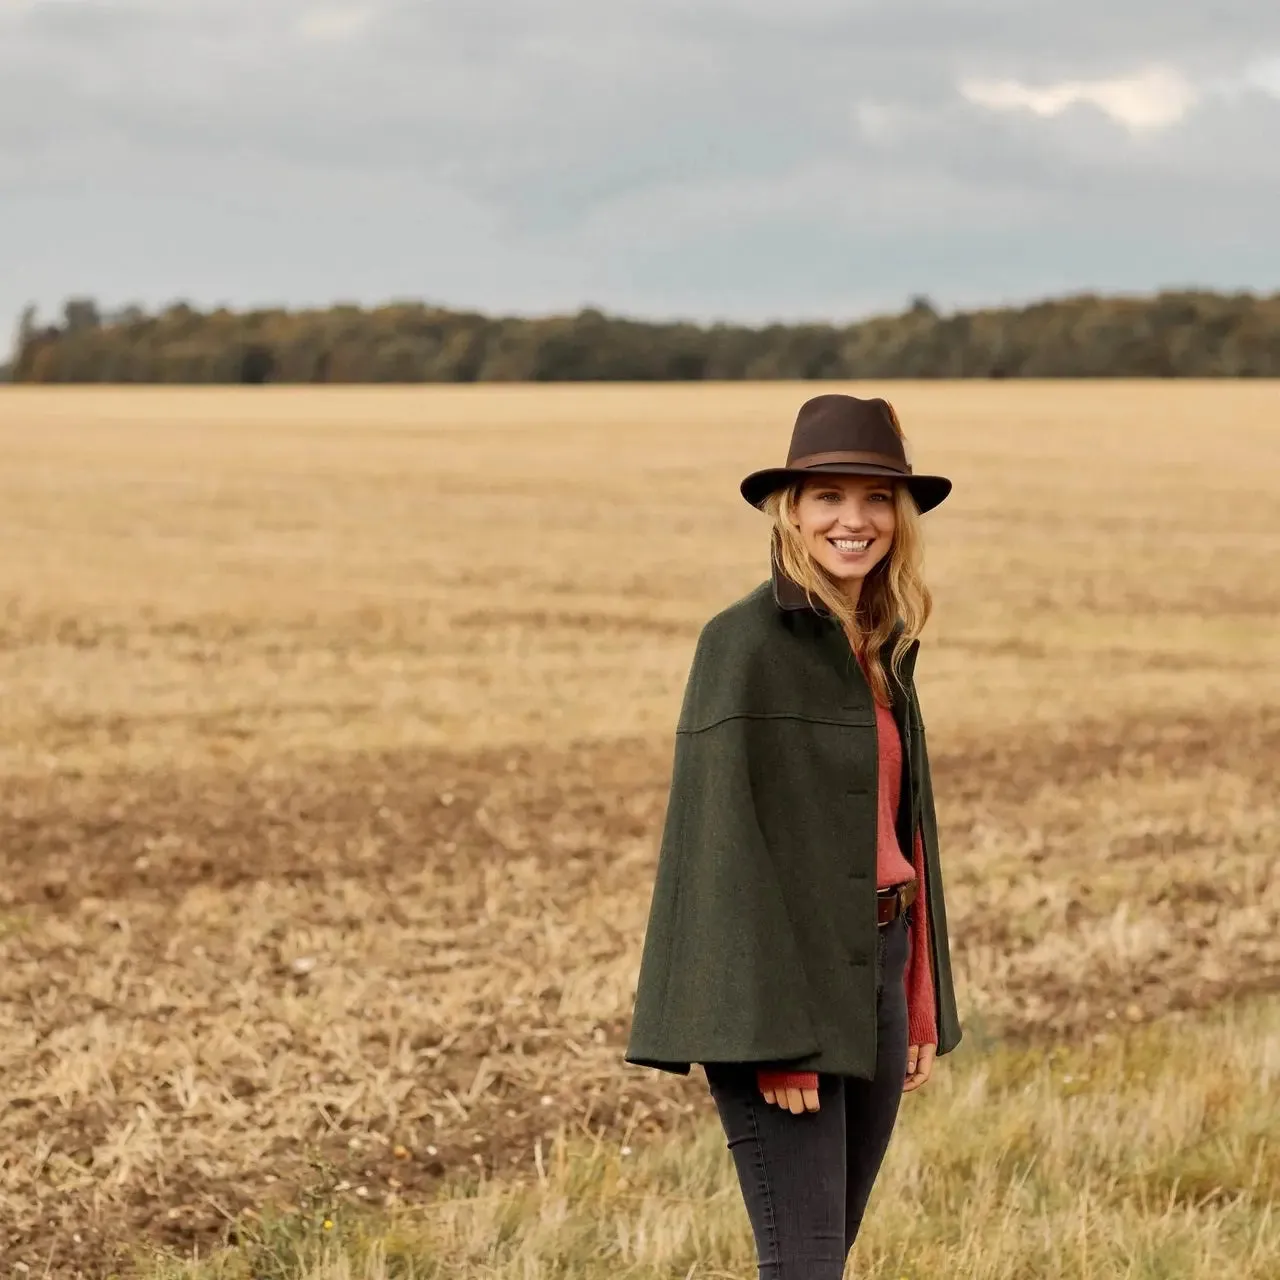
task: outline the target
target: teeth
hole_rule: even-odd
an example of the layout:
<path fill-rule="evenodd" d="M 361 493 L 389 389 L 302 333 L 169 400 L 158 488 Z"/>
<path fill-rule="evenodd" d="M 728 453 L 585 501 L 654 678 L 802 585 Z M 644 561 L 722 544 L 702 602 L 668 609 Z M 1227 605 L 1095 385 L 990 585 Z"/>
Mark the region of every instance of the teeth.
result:
<path fill-rule="evenodd" d="M 833 539 L 833 544 L 840 550 L 847 552 L 861 551 L 866 549 L 870 544 L 870 540 Z"/>

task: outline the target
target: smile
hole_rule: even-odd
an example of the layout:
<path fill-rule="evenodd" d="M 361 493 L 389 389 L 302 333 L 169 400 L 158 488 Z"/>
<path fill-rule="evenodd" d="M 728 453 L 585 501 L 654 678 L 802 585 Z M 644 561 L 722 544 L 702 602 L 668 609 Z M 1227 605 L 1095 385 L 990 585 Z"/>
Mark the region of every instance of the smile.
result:
<path fill-rule="evenodd" d="M 870 546 L 871 539 L 856 540 L 848 539 L 828 539 L 837 550 L 847 553 L 854 553 L 864 551 Z"/>

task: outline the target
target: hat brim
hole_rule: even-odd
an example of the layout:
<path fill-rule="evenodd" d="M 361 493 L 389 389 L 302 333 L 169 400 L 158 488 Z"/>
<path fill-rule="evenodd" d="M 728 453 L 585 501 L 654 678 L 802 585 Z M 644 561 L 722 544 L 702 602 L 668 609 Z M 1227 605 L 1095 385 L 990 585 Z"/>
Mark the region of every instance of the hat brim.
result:
<path fill-rule="evenodd" d="M 929 475 L 904 475 L 898 471 L 871 463 L 836 462 L 805 468 L 771 468 L 752 473 L 743 479 L 739 490 L 747 502 L 758 509 L 771 493 L 797 480 L 820 474 L 842 474 L 876 476 L 890 478 L 905 484 L 923 514 L 939 505 L 952 491 L 952 481 L 945 477 Z"/>

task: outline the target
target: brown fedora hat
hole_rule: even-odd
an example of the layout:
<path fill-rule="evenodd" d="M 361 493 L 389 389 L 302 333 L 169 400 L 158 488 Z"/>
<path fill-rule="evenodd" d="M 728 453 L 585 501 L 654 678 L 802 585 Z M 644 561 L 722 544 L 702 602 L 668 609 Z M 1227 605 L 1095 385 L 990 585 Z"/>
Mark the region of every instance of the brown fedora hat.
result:
<path fill-rule="evenodd" d="M 895 414 L 888 402 L 881 398 L 861 399 L 846 394 L 824 394 L 809 399 L 800 407 L 793 431 L 786 466 L 753 472 L 741 481 L 740 490 L 746 501 L 759 508 L 768 494 L 805 476 L 821 473 L 854 474 L 895 478 L 905 484 L 923 513 L 942 502 L 953 488 L 950 478 L 914 474 L 906 457 L 903 442 L 894 426 Z"/>

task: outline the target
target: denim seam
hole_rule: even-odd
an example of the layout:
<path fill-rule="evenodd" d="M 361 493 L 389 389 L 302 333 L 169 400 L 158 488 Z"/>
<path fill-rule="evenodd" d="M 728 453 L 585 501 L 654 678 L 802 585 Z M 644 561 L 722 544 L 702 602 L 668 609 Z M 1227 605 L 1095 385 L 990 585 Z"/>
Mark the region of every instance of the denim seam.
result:
<path fill-rule="evenodd" d="M 763 1147 L 761 1142 L 754 1097 L 748 1094 L 748 1111 L 752 1126 L 754 1142 L 764 1194 L 769 1250 L 773 1256 L 770 1261 L 781 1267 L 782 1263 L 774 1202 Z"/>

